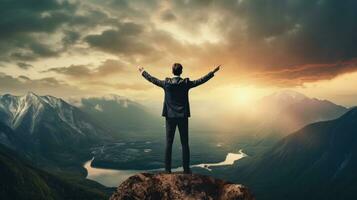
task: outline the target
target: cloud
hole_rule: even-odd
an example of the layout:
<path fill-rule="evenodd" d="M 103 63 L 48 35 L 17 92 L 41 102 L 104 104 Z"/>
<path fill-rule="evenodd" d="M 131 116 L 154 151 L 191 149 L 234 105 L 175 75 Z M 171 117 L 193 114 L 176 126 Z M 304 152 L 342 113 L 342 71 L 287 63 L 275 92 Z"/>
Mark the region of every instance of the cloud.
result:
<path fill-rule="evenodd" d="M 82 95 L 88 92 L 72 86 L 71 86 L 64 82 L 51 77 L 44 78 L 40 79 L 31 79 L 26 76 L 22 76 L 14 77 L 0 72 L 0 86 L 1 84 L 0 91 L 1 93 L 24 94 L 28 92 L 28 91 L 32 91 L 41 94 L 48 94 L 56 96 L 73 96 Z"/>
<path fill-rule="evenodd" d="M 302 85 L 303 83 L 314 82 L 320 80 L 331 80 L 339 75 L 355 71 L 357 71 L 357 59 L 354 60 L 343 62 L 324 64 L 310 64 L 298 66 L 293 66 L 289 69 L 285 69 L 258 74 L 255 75 L 257 79 L 266 79 L 267 82 L 273 82 L 273 84 L 285 87 L 289 87 L 293 86 Z"/>
<path fill-rule="evenodd" d="M 102 81 L 90 81 L 86 83 L 88 84 L 97 87 L 103 87 L 116 90 L 128 90 L 143 91 L 147 90 L 153 87 L 147 84 L 133 83 L 110 83 Z"/>
<path fill-rule="evenodd" d="M 2 30 L 0 34 L 0 39 L 4 39 L 14 35 L 22 33 L 39 32 L 51 32 L 55 30 L 63 23 L 70 19 L 69 13 L 75 9 L 77 5 L 68 1 L 44 0 L 34 1 L 36 0 L 30 0 L 26 1 L 16 1 L 16 4 L 12 1 L 3 1 L 1 5 L 0 11 L 3 17 L 5 15 L 7 20 L 2 20 L 0 25 Z"/>
<path fill-rule="evenodd" d="M 90 78 L 110 76 L 111 73 L 122 73 L 127 65 L 147 65 L 164 66 L 176 61 L 192 66 L 200 66 L 200 70 L 217 63 L 223 63 L 228 77 L 232 79 L 243 74 L 259 74 L 259 79 L 271 84 L 284 85 L 300 85 L 304 82 L 309 82 L 324 79 L 330 79 L 339 75 L 357 70 L 354 66 L 342 64 L 347 63 L 357 58 L 357 1 L 351 0 L 342 1 L 334 0 L 218 0 L 201 1 L 197 0 L 183 1 L 179 0 L 167 1 L 112 0 L 102 1 L 43 0 L 37 1 L 30 0 L 26 1 L 5 1 L 0 8 L 0 17 L 7 20 L 0 20 L 0 60 L 4 62 L 27 63 L 44 58 L 58 58 L 65 53 L 78 55 L 84 52 L 98 52 L 118 59 L 126 65 L 106 64 L 95 67 L 83 64 L 75 64 L 65 67 L 52 68 L 48 70 L 72 78 Z"/>
<path fill-rule="evenodd" d="M 77 5 L 73 3 L 69 3 L 68 1 L 44 0 L 36 1 L 30 0 L 28 1 L 19 1 L 15 2 L 11 1 L 5 1 L 1 3 L 0 14 L 1 12 L 1 18 L 7 20 L 1 20 L 0 25 L 1 32 L 0 33 L 0 58 L 5 59 L 14 58 L 24 60 L 33 60 L 37 57 L 45 56 L 54 56 L 59 54 L 39 39 L 35 37 L 35 33 L 52 33 L 71 18 L 71 13 L 75 10 Z"/>
<path fill-rule="evenodd" d="M 219 49 L 219 51 L 212 50 L 207 54 L 201 54 L 209 60 L 218 60 L 229 65 L 225 67 L 233 75 L 242 72 L 252 72 L 264 74 L 274 73 L 281 70 L 289 71 L 283 74 L 265 77 L 278 79 L 278 81 L 289 81 L 292 75 L 297 77 L 292 80 L 297 80 L 296 84 L 306 81 L 326 79 L 345 73 L 345 67 L 335 63 L 347 62 L 357 57 L 357 34 L 355 34 L 357 30 L 357 2 L 352 0 L 347 1 L 329 0 L 322 1 L 318 0 L 269 0 L 213 1 L 177 1 L 172 2 L 170 9 L 175 11 L 176 21 L 180 28 L 194 34 L 203 34 L 207 31 L 202 32 L 201 28 L 211 24 L 221 37 L 221 41 L 212 49 Z M 297 73 L 292 71 L 299 70 L 301 66 L 309 65 L 311 66 L 320 64 L 332 67 L 316 68 L 311 73 L 311 68 L 307 71 Z M 354 71 L 357 69 L 353 67 L 348 69 Z M 309 79 L 305 74 L 310 72 Z M 274 79 L 268 82 L 274 84 Z"/>
<path fill-rule="evenodd" d="M 65 36 L 62 39 L 62 41 L 65 47 L 71 46 L 72 45 L 77 42 L 80 38 L 80 34 L 78 32 L 67 30 L 65 30 L 64 33 Z"/>
<path fill-rule="evenodd" d="M 130 22 L 125 22 L 127 23 L 122 23 L 118 24 L 117 29 L 112 29 L 101 32 L 103 33 L 97 34 L 89 35 L 85 37 L 85 41 L 90 45 L 95 48 L 102 50 L 109 53 L 118 54 L 128 55 L 137 54 L 144 54 L 149 52 L 149 51 L 153 50 L 151 46 L 142 40 L 143 36 L 144 28 L 142 25 Z"/>
<path fill-rule="evenodd" d="M 61 67 L 51 68 L 42 72 L 55 72 L 61 74 L 63 74 L 67 76 L 74 77 L 84 77 L 91 76 L 92 72 L 91 71 L 87 66 L 83 65 L 70 65 L 72 66 L 65 67 Z"/>
<path fill-rule="evenodd" d="M 19 0 L 15 1 L 5 1 L 1 3 L 0 12 L 0 17 L 7 20 L 0 20 L 0 58 L 2 61 L 11 62 L 14 60 L 29 61 L 34 61 L 42 58 L 57 57 L 70 50 L 68 47 L 73 46 L 81 38 L 81 34 L 86 32 L 89 29 L 114 23 L 113 20 L 98 8 L 94 8 L 81 1 L 63 0 L 41 0 L 37 1 L 33 0 L 22 1 Z"/>
<path fill-rule="evenodd" d="M 47 70 L 43 71 L 44 72 L 53 72 L 67 76 L 75 79 L 82 78 L 86 79 L 89 78 L 95 78 L 99 79 L 104 78 L 107 76 L 125 72 L 127 71 L 124 68 L 125 64 L 118 60 L 115 60 L 109 59 L 103 62 L 102 63 L 102 64 L 97 67 L 93 68 L 91 68 L 87 65 L 73 65 L 66 67 L 61 67 L 51 68 Z"/>
<path fill-rule="evenodd" d="M 27 70 L 28 69 L 34 67 L 30 64 L 21 62 L 18 62 L 17 65 L 19 68 Z"/>
<path fill-rule="evenodd" d="M 276 61 L 271 61 L 267 66 L 275 67 L 314 63 L 325 63 L 350 60 L 357 56 L 357 47 L 353 43 L 357 41 L 357 35 L 353 33 L 357 30 L 357 21 L 353 19 L 357 17 L 357 1 L 344 1 L 332 0 L 322 1 L 316 0 L 310 1 L 306 0 L 302 1 L 293 1 L 281 0 L 277 1 L 267 0 L 263 4 L 255 0 L 251 1 L 244 1 L 238 10 L 245 11 L 238 15 L 246 21 L 247 31 L 251 41 L 265 41 L 266 44 L 261 46 L 266 49 L 265 54 L 275 57 Z M 286 58 L 278 59 L 280 55 Z"/>
<path fill-rule="evenodd" d="M 174 21 L 176 20 L 176 16 L 174 14 L 171 10 L 166 10 L 160 15 L 162 16 L 160 16 L 163 21 L 169 21 L 167 22 Z"/>

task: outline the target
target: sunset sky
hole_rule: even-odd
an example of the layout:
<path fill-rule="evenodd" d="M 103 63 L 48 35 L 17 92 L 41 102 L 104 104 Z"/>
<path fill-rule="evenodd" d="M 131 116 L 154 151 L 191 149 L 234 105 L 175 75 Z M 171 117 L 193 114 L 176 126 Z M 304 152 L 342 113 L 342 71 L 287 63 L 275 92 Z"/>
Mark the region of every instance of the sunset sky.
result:
<path fill-rule="evenodd" d="M 326 99 L 345 106 L 357 105 L 357 1 L 353 0 L 200 0 L 157 1 L 153 0 L 139 1 L 135 0 L 1 0 L 0 8 L 0 93 L 25 94 L 28 90 L 43 95 L 47 94 L 64 98 L 117 94 L 154 107 L 161 107 L 162 91 L 144 80 L 137 70 L 137 66 L 142 66 L 150 73 L 162 79 L 171 75 L 171 65 L 175 62 L 180 62 L 184 67 L 183 76 L 195 79 L 207 73 L 220 63 L 224 66 L 209 83 L 191 92 L 191 100 L 197 105 L 212 105 L 219 103 L 222 107 L 234 105 L 242 108 L 262 96 L 284 89 L 292 89 L 303 93 L 311 97 Z"/>

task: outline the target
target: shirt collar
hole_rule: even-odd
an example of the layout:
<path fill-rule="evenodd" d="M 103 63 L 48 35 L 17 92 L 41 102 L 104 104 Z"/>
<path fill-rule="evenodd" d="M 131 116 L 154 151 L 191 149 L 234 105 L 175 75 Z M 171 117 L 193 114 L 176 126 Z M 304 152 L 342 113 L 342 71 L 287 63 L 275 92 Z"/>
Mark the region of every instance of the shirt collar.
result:
<path fill-rule="evenodd" d="M 177 77 L 181 78 L 180 77 L 179 75 L 174 75 L 175 79 Z"/>

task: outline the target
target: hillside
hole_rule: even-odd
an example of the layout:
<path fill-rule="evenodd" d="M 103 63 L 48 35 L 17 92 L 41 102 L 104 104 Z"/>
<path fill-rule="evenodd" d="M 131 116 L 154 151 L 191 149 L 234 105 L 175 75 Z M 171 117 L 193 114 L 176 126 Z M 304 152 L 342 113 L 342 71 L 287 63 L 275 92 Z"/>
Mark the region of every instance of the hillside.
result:
<path fill-rule="evenodd" d="M 108 198 L 105 187 L 92 181 L 86 180 L 81 180 L 75 177 L 70 178 L 66 178 L 46 172 L 35 167 L 15 152 L 1 145 L 0 146 L 0 199 L 13 199 L 44 200 L 71 199 L 75 200 L 80 199 L 106 199 Z"/>
<path fill-rule="evenodd" d="M 314 123 L 306 126 L 298 131 L 284 138 L 280 141 L 272 148 L 261 155 L 253 157 L 244 158 L 233 167 L 219 170 L 215 173 L 223 172 L 225 177 L 231 177 L 230 180 L 238 181 L 243 183 L 254 190 L 259 199 L 356 199 L 357 177 L 357 108 L 354 108 L 339 118 L 334 120 Z M 229 176 L 233 173 L 237 175 L 235 177 Z"/>

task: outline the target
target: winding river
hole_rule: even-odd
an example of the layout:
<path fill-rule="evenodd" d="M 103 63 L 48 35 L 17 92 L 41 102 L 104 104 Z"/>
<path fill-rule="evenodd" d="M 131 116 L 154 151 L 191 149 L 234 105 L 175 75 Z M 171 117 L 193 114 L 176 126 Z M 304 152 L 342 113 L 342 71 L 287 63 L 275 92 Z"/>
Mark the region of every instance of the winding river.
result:
<path fill-rule="evenodd" d="M 161 171 L 164 169 L 162 168 L 158 169 L 146 170 L 121 170 L 107 169 L 97 168 L 91 167 L 91 162 L 92 162 L 94 158 L 85 163 L 84 166 L 88 172 L 88 176 L 87 177 L 88 179 L 96 181 L 106 186 L 111 187 L 116 187 L 125 180 L 129 177 L 135 174 L 143 172 L 157 171 Z M 224 161 L 217 163 L 204 163 L 190 166 L 193 167 L 199 167 L 204 168 L 210 171 L 212 166 L 217 166 L 232 165 L 235 161 L 247 156 L 242 150 L 238 150 L 240 151 L 237 153 L 228 153 Z M 180 168 L 175 168 L 171 171 L 182 171 L 182 167 L 178 167 Z"/>

